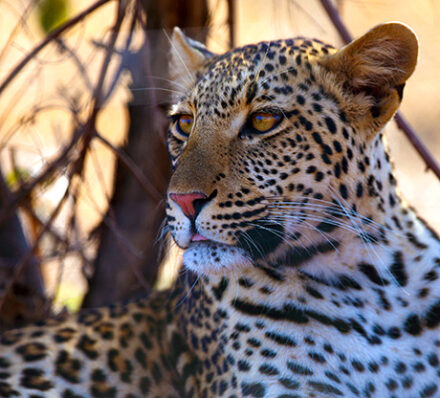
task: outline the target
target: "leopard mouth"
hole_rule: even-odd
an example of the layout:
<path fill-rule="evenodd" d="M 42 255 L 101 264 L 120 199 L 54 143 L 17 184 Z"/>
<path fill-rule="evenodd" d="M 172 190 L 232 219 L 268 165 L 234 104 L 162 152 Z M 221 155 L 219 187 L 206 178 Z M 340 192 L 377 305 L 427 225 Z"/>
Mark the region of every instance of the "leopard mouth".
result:
<path fill-rule="evenodd" d="M 207 238 L 199 233 L 197 232 L 195 233 L 194 233 L 191 239 L 191 242 L 197 242 L 208 241 L 212 239 Z"/>
<path fill-rule="evenodd" d="M 280 225 L 274 224 L 264 219 L 259 219 L 258 222 L 253 223 L 253 227 L 237 234 L 237 242 L 234 244 L 225 243 L 221 241 L 204 236 L 203 233 L 196 230 L 191 238 L 188 248 L 206 247 L 208 246 L 213 249 L 221 248 L 228 249 L 240 249 L 244 252 L 251 258 L 255 260 L 263 259 L 264 258 L 275 250 L 281 243 L 283 239 L 283 229 Z"/>

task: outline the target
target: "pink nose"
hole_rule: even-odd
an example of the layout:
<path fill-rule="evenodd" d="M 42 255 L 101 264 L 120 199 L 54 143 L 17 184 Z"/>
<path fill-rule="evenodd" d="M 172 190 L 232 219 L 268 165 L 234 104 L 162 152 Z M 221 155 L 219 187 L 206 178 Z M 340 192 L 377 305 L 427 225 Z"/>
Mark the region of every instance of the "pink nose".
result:
<path fill-rule="evenodd" d="M 193 192 L 191 193 L 180 194 L 172 193 L 169 194 L 170 198 L 179 205 L 185 215 L 189 218 L 195 218 L 198 212 L 194 206 L 194 201 L 202 199 L 207 199 L 207 196 L 205 194 L 197 192 Z"/>

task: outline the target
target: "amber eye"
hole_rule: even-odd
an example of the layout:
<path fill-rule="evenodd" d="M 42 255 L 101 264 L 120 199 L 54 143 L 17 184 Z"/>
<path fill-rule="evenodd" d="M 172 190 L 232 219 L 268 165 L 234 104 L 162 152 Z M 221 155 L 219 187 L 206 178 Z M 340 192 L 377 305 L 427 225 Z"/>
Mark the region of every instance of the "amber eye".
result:
<path fill-rule="evenodd" d="M 190 115 L 182 115 L 178 117 L 177 126 L 180 133 L 186 136 L 188 136 L 192 130 L 194 118 Z"/>
<path fill-rule="evenodd" d="M 276 126 L 281 120 L 281 116 L 277 114 L 264 112 L 256 112 L 251 117 L 252 127 L 256 130 L 261 133 L 267 132 Z"/>

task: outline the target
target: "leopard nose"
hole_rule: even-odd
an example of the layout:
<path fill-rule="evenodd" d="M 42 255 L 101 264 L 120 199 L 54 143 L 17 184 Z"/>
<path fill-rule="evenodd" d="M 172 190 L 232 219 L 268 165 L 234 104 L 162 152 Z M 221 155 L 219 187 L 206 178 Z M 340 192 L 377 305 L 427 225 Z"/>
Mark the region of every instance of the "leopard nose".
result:
<path fill-rule="evenodd" d="M 184 194 L 176 193 L 170 193 L 169 195 L 171 199 L 179 205 L 185 215 L 189 218 L 194 220 L 203 207 L 210 199 L 207 195 L 199 192 L 192 192 L 190 193 L 182 193 Z"/>

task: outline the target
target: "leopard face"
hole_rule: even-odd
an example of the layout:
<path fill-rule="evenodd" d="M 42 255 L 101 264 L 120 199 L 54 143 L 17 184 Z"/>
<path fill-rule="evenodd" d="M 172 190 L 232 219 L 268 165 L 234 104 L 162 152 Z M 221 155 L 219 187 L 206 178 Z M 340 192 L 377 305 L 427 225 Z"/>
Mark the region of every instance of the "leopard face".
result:
<path fill-rule="evenodd" d="M 223 55 L 214 55 L 176 30 L 174 37 L 172 68 L 177 91 L 168 134 L 168 147 L 174 169 L 167 196 L 168 226 L 177 245 L 185 249 L 184 262 L 187 267 L 199 273 L 218 272 L 261 262 L 274 268 L 292 245 L 306 251 L 312 241 L 314 250 L 331 250 L 338 246 L 340 230 L 329 237 L 335 223 L 327 222 L 347 210 L 369 215 L 386 211 L 392 196 L 384 198 L 376 187 L 389 181 L 390 170 L 377 164 L 387 164 L 387 154 L 377 150 L 381 130 L 395 112 L 400 102 L 404 83 L 414 69 L 417 57 L 417 44 L 414 34 L 405 26 L 398 24 L 385 24 L 374 29 L 361 38 L 339 51 L 321 41 L 301 39 L 265 42 L 236 49 Z M 377 159 L 376 165 L 369 164 L 371 159 Z"/>

